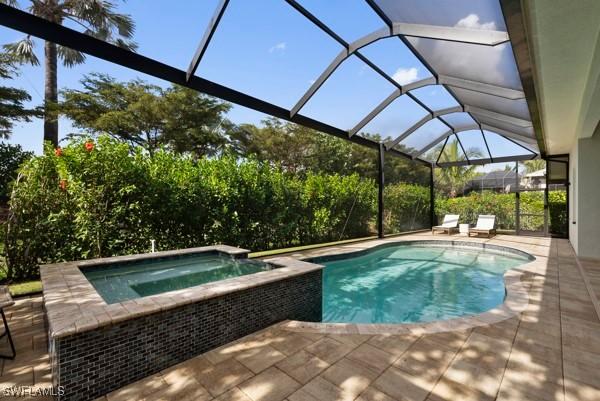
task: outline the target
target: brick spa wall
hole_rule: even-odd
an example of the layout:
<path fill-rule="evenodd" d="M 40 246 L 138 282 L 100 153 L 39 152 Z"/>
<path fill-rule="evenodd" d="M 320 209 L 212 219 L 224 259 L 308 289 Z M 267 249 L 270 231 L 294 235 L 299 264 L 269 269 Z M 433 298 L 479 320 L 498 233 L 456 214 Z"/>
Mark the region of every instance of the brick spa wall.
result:
<path fill-rule="evenodd" d="M 158 372 L 168 367 L 287 319 L 314 322 L 322 321 L 322 269 L 288 278 L 148 315 L 137 317 L 118 324 L 50 340 L 55 366 L 54 384 L 64 386 L 65 394 L 60 400 L 86 400 L 95 399 L 118 388 Z"/>

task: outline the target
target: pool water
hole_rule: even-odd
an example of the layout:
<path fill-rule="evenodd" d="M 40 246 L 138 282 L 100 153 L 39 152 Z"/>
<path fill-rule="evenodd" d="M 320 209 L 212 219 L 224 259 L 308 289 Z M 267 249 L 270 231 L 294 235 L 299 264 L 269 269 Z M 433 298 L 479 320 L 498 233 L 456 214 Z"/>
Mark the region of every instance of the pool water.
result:
<path fill-rule="evenodd" d="M 204 284 L 263 271 L 270 270 L 271 266 L 263 262 L 245 259 L 235 259 L 228 255 L 216 253 L 204 253 L 173 258 L 163 258 L 149 259 L 132 263 L 116 263 L 118 264 L 82 268 L 82 272 L 106 302 L 110 304 L 123 301 Z"/>
<path fill-rule="evenodd" d="M 426 322 L 482 313 L 504 302 L 505 292 L 503 272 L 534 259 L 525 255 L 466 247 L 415 245 L 397 245 L 372 250 L 363 255 L 329 261 L 325 259 L 313 261 L 325 265 L 323 291 L 323 322 L 363 323 L 393 323 Z"/>

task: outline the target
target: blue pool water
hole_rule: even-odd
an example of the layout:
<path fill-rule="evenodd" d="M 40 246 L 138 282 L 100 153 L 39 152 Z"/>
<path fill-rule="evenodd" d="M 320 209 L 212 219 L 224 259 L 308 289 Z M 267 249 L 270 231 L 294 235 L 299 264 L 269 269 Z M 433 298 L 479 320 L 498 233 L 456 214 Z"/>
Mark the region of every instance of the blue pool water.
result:
<path fill-rule="evenodd" d="M 325 265 L 323 291 L 323 322 L 365 323 L 394 323 L 425 322 L 481 313 L 495 307 L 503 302 L 505 295 L 503 275 L 507 270 L 528 262 L 534 258 L 524 255 L 465 247 L 417 245 L 398 245 L 373 250 L 359 256 L 351 256 L 336 260 L 318 259 L 313 261 Z"/>
<path fill-rule="evenodd" d="M 228 255 L 217 253 L 202 253 L 178 257 L 149 259 L 132 263 L 117 263 L 112 265 L 82 268 L 82 272 L 102 297 L 109 304 L 190 287 L 212 282 L 268 270 L 273 268 L 265 262 L 245 259 L 235 259 Z"/>

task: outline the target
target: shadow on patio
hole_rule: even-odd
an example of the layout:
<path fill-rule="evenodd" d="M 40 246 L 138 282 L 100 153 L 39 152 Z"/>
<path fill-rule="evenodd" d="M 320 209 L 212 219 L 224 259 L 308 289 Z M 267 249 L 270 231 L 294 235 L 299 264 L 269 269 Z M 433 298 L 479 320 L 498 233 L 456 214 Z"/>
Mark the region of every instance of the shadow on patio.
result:
<path fill-rule="evenodd" d="M 109 394 L 106 400 L 204 400 L 277 401 L 378 400 L 597 400 L 600 396 L 600 323 L 569 243 L 565 240 L 533 239 L 501 236 L 491 242 L 515 245 L 536 255 L 539 263 L 532 264 L 522 279 L 529 292 L 529 306 L 520 316 L 471 330 L 419 335 L 357 335 L 293 332 L 278 325 L 192 359 Z M 3 387 L 25 385 L 50 386 L 50 368 L 45 346 L 40 297 L 19 301 L 9 312 L 10 324 L 14 331 L 19 354 L 16 361 L 4 361 L 0 380 Z M 598 275 L 598 266 L 588 263 L 586 269 L 594 281 Z"/>

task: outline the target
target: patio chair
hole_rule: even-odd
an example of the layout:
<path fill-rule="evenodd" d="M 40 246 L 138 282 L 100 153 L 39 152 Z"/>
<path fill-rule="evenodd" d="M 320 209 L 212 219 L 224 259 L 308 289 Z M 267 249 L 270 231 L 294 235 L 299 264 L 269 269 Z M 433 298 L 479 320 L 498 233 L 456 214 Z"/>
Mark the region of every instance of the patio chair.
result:
<path fill-rule="evenodd" d="M 445 215 L 442 225 L 432 227 L 432 235 L 435 235 L 435 232 L 438 231 L 447 232 L 449 236 L 453 231 L 458 231 L 459 215 Z"/>
<path fill-rule="evenodd" d="M 490 238 L 492 234 L 496 235 L 495 222 L 495 215 L 479 215 L 477 222 L 475 227 L 469 228 L 468 236 L 470 237 L 472 233 L 477 235 L 480 234 L 487 234 L 488 238 Z"/>
<path fill-rule="evenodd" d="M 7 335 L 9 345 L 11 350 L 11 354 L 0 354 L 0 359 L 14 359 L 16 355 L 14 344 L 11 336 L 6 317 L 4 312 L 4 308 L 14 305 L 14 302 L 10 294 L 7 286 L 0 286 L 0 312 L 2 319 L 4 327 L 4 332 L 0 335 L 0 339 Z"/>

